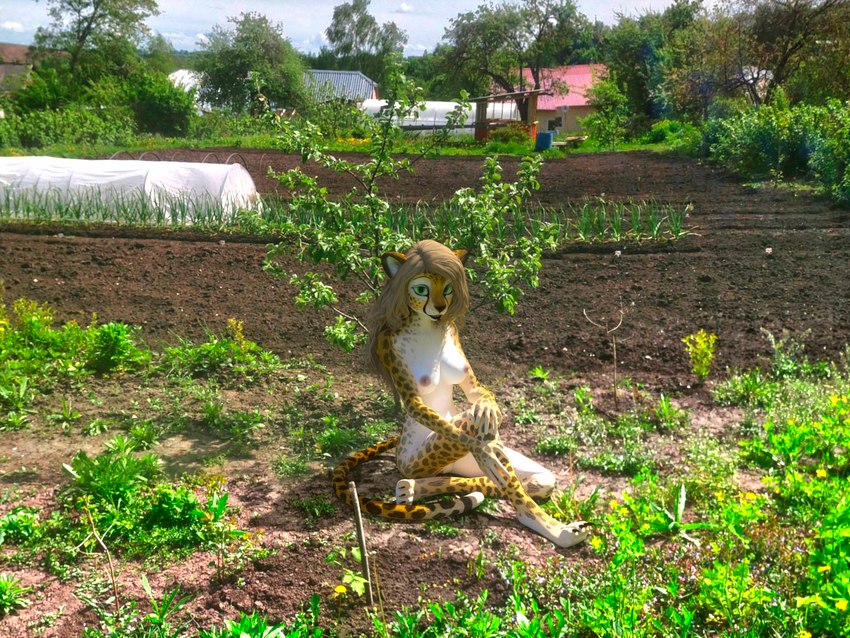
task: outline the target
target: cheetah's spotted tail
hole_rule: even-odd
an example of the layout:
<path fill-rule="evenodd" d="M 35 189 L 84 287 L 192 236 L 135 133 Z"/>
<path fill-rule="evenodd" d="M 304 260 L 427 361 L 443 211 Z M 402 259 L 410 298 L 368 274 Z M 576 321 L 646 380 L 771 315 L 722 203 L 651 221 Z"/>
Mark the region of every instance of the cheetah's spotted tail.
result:
<path fill-rule="evenodd" d="M 419 521 L 431 519 L 440 519 L 470 511 L 480 504 L 480 494 L 457 497 L 453 501 L 415 505 L 400 504 L 375 500 L 359 496 L 360 507 L 363 511 L 373 516 L 400 521 Z M 398 436 L 355 453 L 345 459 L 335 468 L 332 478 L 333 486 L 338 498 L 349 505 L 354 506 L 348 485 L 350 472 L 360 465 L 397 446 Z"/>

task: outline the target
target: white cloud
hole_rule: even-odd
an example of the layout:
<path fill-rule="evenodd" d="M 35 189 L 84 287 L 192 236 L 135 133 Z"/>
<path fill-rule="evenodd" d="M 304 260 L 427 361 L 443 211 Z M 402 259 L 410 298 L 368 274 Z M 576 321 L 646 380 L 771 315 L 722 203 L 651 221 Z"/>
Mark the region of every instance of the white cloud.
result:
<path fill-rule="evenodd" d="M 0 30 L 10 31 L 17 33 L 23 33 L 25 29 L 22 23 L 15 21 L 5 21 L 0 24 Z"/>
<path fill-rule="evenodd" d="M 402 2 L 399 6 L 399 11 L 403 13 L 408 13 L 413 12 L 414 8 L 412 5 L 406 2 Z"/>

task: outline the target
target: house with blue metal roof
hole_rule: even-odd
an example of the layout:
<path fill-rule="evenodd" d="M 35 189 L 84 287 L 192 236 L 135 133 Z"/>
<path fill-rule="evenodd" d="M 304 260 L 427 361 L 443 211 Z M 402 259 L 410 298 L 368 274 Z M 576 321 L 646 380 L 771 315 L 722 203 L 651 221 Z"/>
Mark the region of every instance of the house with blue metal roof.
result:
<path fill-rule="evenodd" d="M 316 70 L 311 69 L 305 72 L 304 81 L 308 91 L 317 101 L 325 101 L 333 99 L 341 99 L 359 103 L 367 99 L 374 99 L 378 97 L 378 84 L 359 71 Z"/>

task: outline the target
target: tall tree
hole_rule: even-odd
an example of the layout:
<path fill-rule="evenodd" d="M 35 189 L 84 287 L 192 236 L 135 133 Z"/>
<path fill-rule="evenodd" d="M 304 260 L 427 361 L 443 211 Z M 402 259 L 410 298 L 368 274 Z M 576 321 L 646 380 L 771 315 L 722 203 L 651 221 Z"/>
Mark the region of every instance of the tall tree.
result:
<path fill-rule="evenodd" d="M 335 7 L 331 23 L 325 31 L 330 47 L 330 52 L 336 59 L 335 68 L 361 71 L 374 80 L 381 82 L 384 74 L 384 60 L 388 55 L 402 52 L 408 40 L 408 35 L 393 22 L 387 22 L 380 26 L 374 16 L 369 13 L 370 0 L 351 0 Z"/>
<path fill-rule="evenodd" d="M 147 39 L 141 51 L 142 56 L 147 65 L 150 69 L 158 72 L 167 74 L 173 72 L 177 67 L 174 59 L 175 51 L 173 45 L 162 34 L 156 33 Z"/>
<path fill-rule="evenodd" d="M 585 17 L 579 13 L 573 0 L 524 0 L 519 4 L 483 4 L 475 11 L 458 15 L 446 30 L 443 39 L 448 46 L 445 58 L 446 64 L 457 72 L 471 77 L 486 78 L 487 83 L 509 93 L 524 89 L 541 88 L 545 79 L 544 68 L 558 63 L 558 58 L 564 56 L 564 43 L 575 42 L 578 34 L 590 26 Z M 518 101 L 518 106 L 523 114 L 527 103 Z M 528 69 L 532 79 L 528 82 L 522 72 Z"/>
<path fill-rule="evenodd" d="M 126 50 L 126 42 L 136 48 L 149 30 L 143 21 L 159 12 L 156 0 L 47 0 L 48 14 L 53 22 L 47 27 L 39 28 L 34 39 L 38 48 L 67 52 L 71 78 L 76 82 L 80 72 L 81 61 L 86 51 L 99 50 Z"/>
<path fill-rule="evenodd" d="M 606 35 L 603 45 L 605 63 L 616 77 L 619 87 L 627 96 L 631 110 L 634 114 L 650 118 L 658 118 L 667 107 L 661 87 L 664 78 L 662 66 L 669 43 L 676 37 L 676 33 L 689 27 L 701 12 L 701 0 L 676 0 L 663 12 L 648 12 L 636 17 L 620 15 L 617 23 Z"/>
<path fill-rule="evenodd" d="M 717 6 L 711 14 L 703 15 L 688 28 L 680 31 L 670 47 L 665 66 L 665 91 L 680 110 L 704 116 L 713 99 L 718 96 L 744 96 L 752 103 L 758 105 L 771 100 L 780 87 L 788 87 L 797 99 L 822 101 L 829 97 L 846 97 L 850 82 L 846 61 L 850 46 L 850 29 L 846 26 L 850 17 L 850 2 L 846 0 L 733 0 L 733 2 Z"/>
<path fill-rule="evenodd" d="M 274 24 L 264 15 L 254 12 L 248 12 L 227 20 L 235 25 L 233 29 L 226 29 L 216 24 L 202 45 L 202 51 L 198 57 L 196 69 L 201 75 L 199 95 L 202 101 L 239 112 L 249 109 L 255 96 L 255 81 L 261 81 L 262 91 L 271 102 L 283 106 L 302 106 L 305 99 L 305 92 L 303 76 L 304 66 L 301 58 L 283 34 L 283 27 L 280 23 Z"/>
<path fill-rule="evenodd" d="M 746 59 L 739 55 L 738 63 L 743 71 L 747 62 L 756 74 L 751 73 L 746 86 L 754 102 L 769 101 L 778 87 L 783 86 L 788 80 L 806 61 L 810 46 L 829 37 L 833 20 L 842 14 L 842 9 L 847 7 L 847 0 L 740 0 L 734 7 L 738 21 L 747 29 L 749 49 Z M 763 89 L 755 81 L 763 78 Z M 748 74 L 742 71 L 742 77 L 748 80 Z"/>

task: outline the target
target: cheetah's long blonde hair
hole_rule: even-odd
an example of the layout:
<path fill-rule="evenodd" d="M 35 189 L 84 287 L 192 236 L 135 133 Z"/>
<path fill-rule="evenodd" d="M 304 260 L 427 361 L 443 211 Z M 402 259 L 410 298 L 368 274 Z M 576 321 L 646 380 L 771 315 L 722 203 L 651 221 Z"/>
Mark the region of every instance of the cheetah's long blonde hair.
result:
<path fill-rule="evenodd" d="M 427 273 L 437 274 L 448 278 L 453 290 L 452 301 L 441 321 L 460 325 L 469 307 L 470 301 L 465 269 L 462 260 L 466 255 L 465 251 L 454 252 L 439 242 L 431 240 L 422 240 L 409 249 L 403 256 L 397 253 L 387 253 L 382 260 L 387 271 L 387 257 L 392 255 L 402 263 L 394 276 L 389 276 L 383 292 L 373 306 L 367 321 L 369 336 L 367 345 L 371 364 L 388 383 L 393 388 L 393 381 L 377 355 L 378 334 L 386 330 L 398 330 L 410 316 L 411 312 L 408 303 L 408 284 L 414 277 Z"/>

